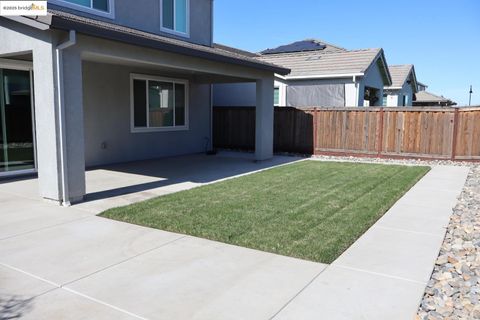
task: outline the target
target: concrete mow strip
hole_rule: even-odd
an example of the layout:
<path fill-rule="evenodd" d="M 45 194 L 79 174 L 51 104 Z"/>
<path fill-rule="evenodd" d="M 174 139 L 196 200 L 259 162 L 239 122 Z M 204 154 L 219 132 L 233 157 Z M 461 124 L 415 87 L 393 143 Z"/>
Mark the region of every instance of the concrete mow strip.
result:
<path fill-rule="evenodd" d="M 329 266 L 324 272 L 291 303 L 272 319 L 277 320 L 317 320 L 321 319 L 336 320 L 387 320 L 409 320 L 413 319 L 411 312 L 413 298 L 423 293 L 424 285 L 416 282 L 408 282 L 393 278 L 333 266 Z"/>

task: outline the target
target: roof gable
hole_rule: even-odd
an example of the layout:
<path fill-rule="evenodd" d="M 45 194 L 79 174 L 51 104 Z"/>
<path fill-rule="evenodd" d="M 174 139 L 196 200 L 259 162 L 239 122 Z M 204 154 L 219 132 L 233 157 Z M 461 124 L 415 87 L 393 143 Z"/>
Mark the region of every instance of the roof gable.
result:
<path fill-rule="evenodd" d="M 275 54 L 268 54 L 260 56 L 258 59 L 291 69 L 291 74 L 287 77 L 292 78 L 312 78 L 316 77 L 321 78 L 332 78 L 356 76 L 361 76 L 368 72 L 369 68 L 378 61 L 384 80 L 387 85 L 391 83 L 390 76 L 382 49 L 365 49 L 363 50 L 357 50 L 347 51 L 347 50 L 331 52 L 316 51 L 298 52 Z"/>
<path fill-rule="evenodd" d="M 404 85 L 410 81 L 409 85 L 410 84 L 415 92 L 417 92 L 417 83 L 414 65 L 410 64 L 405 65 L 393 65 L 389 66 L 389 70 L 391 74 L 392 80 L 392 85 L 387 89 L 398 89 L 403 88 Z"/>

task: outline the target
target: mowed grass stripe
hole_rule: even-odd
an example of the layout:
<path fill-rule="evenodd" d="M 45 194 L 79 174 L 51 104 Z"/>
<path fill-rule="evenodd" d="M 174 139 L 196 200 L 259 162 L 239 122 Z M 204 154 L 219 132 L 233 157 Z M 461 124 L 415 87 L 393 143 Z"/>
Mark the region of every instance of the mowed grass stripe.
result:
<path fill-rule="evenodd" d="M 429 171 L 429 167 L 411 167 L 407 166 L 335 162 L 303 161 L 253 174 L 160 197 L 125 207 L 108 210 L 101 216 L 136 224 L 200 237 L 246 247 L 324 263 L 331 263 L 375 222 L 408 190 L 425 174 Z"/>

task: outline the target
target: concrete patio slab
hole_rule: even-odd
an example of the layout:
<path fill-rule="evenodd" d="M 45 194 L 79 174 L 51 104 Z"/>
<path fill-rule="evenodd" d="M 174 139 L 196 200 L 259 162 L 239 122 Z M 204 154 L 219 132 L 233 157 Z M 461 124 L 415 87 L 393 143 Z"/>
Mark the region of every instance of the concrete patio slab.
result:
<path fill-rule="evenodd" d="M 187 237 L 82 280 L 71 283 L 68 287 L 108 303 L 133 312 L 145 318 L 155 319 L 268 319 L 274 314 L 325 268 L 325 265 L 262 252 L 191 237 Z"/>
<path fill-rule="evenodd" d="M 282 165 L 305 160 L 299 157 L 277 156 L 270 160 L 258 162 L 253 161 L 253 154 L 243 153 L 223 152 L 215 156 L 208 156 L 200 154 L 116 164 L 89 169 L 86 173 L 86 184 L 87 194 L 84 202 L 75 204 L 73 208 L 94 214 L 98 214 L 108 209 L 127 205 L 171 193 L 189 189 L 203 185 L 252 173 Z M 10 201 L 15 210 L 21 206 L 29 208 L 31 201 L 40 200 L 37 179 L 31 177 L 12 181 L 0 182 L 0 199 L 5 198 L 6 207 Z M 18 197 L 25 200 L 18 202 Z"/>
<path fill-rule="evenodd" d="M 18 303 L 26 302 L 40 295 L 55 289 L 57 287 L 53 285 L 16 270 L 0 265 L 0 305 L 8 305 L 12 306 Z M 0 318 L 1 320 L 3 315 L 0 312 Z"/>
<path fill-rule="evenodd" d="M 277 315 L 273 320 L 316 320 L 320 319 L 337 320 L 413 320 L 411 310 L 418 308 L 417 299 L 413 298 L 423 294 L 425 285 L 413 282 L 408 282 L 364 272 L 345 269 L 340 267 L 330 266 L 307 288 L 290 304 Z"/>
<path fill-rule="evenodd" d="M 141 227 L 96 217 L 91 217 L 80 220 L 1 241 L 0 246 L 0 263 L 17 268 L 60 285 L 76 280 L 98 271 L 159 247 L 182 237 L 181 235 Z"/>
<path fill-rule="evenodd" d="M 26 177 L 13 180 L 8 180 L 0 182 L 0 193 L 7 195 L 12 195 L 20 197 L 25 199 L 38 200 L 39 196 L 37 179 L 30 177 Z"/>
<path fill-rule="evenodd" d="M 51 320 L 55 319 L 70 320 L 100 319 L 105 320 L 137 320 L 141 318 L 122 310 L 118 310 L 112 307 L 96 301 L 91 300 L 80 295 L 63 289 L 57 289 L 52 291 L 31 300 L 22 312 L 21 319 L 30 320 Z"/>
<path fill-rule="evenodd" d="M 25 319 L 82 319 L 89 318 L 112 319 L 356 319 L 411 319 L 414 315 L 438 253 L 453 206 L 466 178 L 468 168 L 435 167 L 334 263 L 329 266 L 196 238 L 136 226 L 97 217 L 91 214 L 105 209 L 265 169 L 300 159 L 283 157 L 270 162 L 257 163 L 235 157 L 197 155 L 142 163 L 113 166 L 89 171 L 87 175 L 89 194 L 85 203 L 68 208 L 62 208 L 41 201 L 36 194 L 36 179 L 27 179 L 0 185 L 0 199 L 2 206 L 0 217 L 0 299 L 14 302 Z"/>
<path fill-rule="evenodd" d="M 17 206 L 13 201 L 5 207 L 2 201 L 2 209 L 0 213 L 0 240 L 38 230 L 89 217 L 88 213 L 70 208 L 65 208 L 38 201 L 21 199 L 21 201 L 17 201 Z"/>
<path fill-rule="evenodd" d="M 208 156 L 200 154 L 112 165 L 90 170 L 86 172 L 87 194 L 85 201 L 74 207 L 97 214 L 114 207 L 124 206 L 156 197 L 240 176 L 253 173 L 278 166 L 304 160 L 303 158 L 295 157 L 277 156 L 270 160 L 259 162 L 252 161 L 250 154 L 236 153 L 221 153 L 216 156 Z"/>

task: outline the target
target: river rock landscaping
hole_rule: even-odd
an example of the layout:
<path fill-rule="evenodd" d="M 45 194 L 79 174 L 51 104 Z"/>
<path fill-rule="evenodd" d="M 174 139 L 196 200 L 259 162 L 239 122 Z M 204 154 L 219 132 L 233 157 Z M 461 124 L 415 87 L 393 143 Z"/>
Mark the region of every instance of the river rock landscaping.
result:
<path fill-rule="evenodd" d="M 427 288 L 419 309 L 417 320 L 455 320 L 480 319 L 480 193 L 480 165 L 473 165 L 463 191 L 455 208 L 433 273 L 431 279 L 428 283 Z"/>

